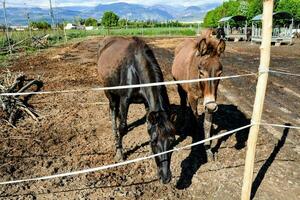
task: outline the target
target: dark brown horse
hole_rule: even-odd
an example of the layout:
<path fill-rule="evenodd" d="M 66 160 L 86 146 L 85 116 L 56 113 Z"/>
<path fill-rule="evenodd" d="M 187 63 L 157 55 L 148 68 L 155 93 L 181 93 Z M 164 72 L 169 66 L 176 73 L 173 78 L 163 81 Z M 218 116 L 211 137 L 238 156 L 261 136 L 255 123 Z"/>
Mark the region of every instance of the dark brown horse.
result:
<path fill-rule="evenodd" d="M 151 140 L 151 147 L 154 154 L 172 149 L 172 143 L 175 138 L 175 129 L 169 118 L 170 104 L 165 86 L 157 86 L 155 87 L 146 87 L 130 89 L 114 90 L 106 91 L 105 93 L 109 101 L 113 131 L 115 136 L 116 154 L 117 159 L 124 160 L 122 145 L 122 138 L 127 132 L 127 116 L 129 105 L 133 103 L 143 103 L 147 111 L 147 117 L 148 130 Z M 109 37 L 104 39 L 100 44 L 98 55 L 98 69 L 102 83 L 105 87 L 160 82 L 164 81 L 162 72 L 152 51 L 147 44 L 138 38 Z M 168 183 L 171 179 L 170 163 L 171 161 L 171 152 L 160 156 L 154 157 L 158 168 L 158 174 L 163 183 Z M 119 124 L 117 124 L 117 117 L 119 120 Z"/>
<path fill-rule="evenodd" d="M 186 80 L 202 78 L 216 77 L 220 77 L 222 73 L 222 65 L 220 62 L 220 55 L 225 51 L 225 42 L 211 37 L 211 30 L 204 31 L 200 37 L 196 39 L 187 39 L 178 46 L 175 51 L 175 57 L 172 68 L 172 74 L 175 80 Z M 192 110 L 194 115 L 198 118 L 197 106 L 200 98 L 203 98 L 203 104 L 205 108 L 205 122 L 204 124 L 205 138 L 209 138 L 211 127 L 212 115 L 218 108 L 216 101 L 217 97 L 217 91 L 219 80 L 212 81 L 208 81 L 190 84 L 182 84 L 178 85 L 178 90 L 181 100 L 181 108 L 184 113 L 186 108 L 187 100 Z M 212 153 L 210 149 L 211 143 L 207 142 L 205 146 L 207 150 L 207 155 L 211 157 Z"/>

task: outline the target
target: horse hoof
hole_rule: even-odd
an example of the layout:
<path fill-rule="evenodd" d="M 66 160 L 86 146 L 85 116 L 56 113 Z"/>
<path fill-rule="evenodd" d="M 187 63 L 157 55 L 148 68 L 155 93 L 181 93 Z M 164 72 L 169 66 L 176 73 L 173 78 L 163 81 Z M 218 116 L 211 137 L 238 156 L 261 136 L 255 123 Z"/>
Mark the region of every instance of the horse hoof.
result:
<path fill-rule="evenodd" d="M 216 152 L 214 153 L 213 154 L 213 160 L 216 161 L 218 160 L 218 153 Z"/>
<path fill-rule="evenodd" d="M 122 152 L 118 151 L 117 152 L 115 156 L 115 159 L 117 162 L 122 161 L 120 162 L 124 161 L 124 156 Z"/>
<path fill-rule="evenodd" d="M 207 149 L 209 150 L 206 150 L 207 160 L 207 162 L 210 162 L 215 160 L 213 152 L 212 153 L 211 149 Z"/>

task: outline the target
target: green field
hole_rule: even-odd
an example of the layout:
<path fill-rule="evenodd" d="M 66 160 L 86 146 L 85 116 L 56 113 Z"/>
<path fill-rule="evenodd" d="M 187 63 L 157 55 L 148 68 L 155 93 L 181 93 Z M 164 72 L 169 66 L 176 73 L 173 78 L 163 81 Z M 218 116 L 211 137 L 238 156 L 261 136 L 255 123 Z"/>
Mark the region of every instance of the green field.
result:
<path fill-rule="evenodd" d="M 126 28 L 122 29 L 109 29 L 111 30 L 105 29 L 104 29 L 88 31 L 68 30 L 67 34 L 69 38 L 73 38 L 84 37 L 92 35 L 104 35 L 102 36 L 109 35 L 132 36 L 192 36 L 196 34 L 196 29 L 192 28 L 132 28 L 124 29 Z"/>
<path fill-rule="evenodd" d="M 50 45 L 52 45 L 63 42 L 67 39 L 68 41 L 77 38 L 83 38 L 89 36 L 105 36 L 109 35 L 128 36 L 192 36 L 196 35 L 197 29 L 193 28 L 170 28 L 165 28 L 124 28 L 104 29 L 85 31 L 87 30 L 66 30 L 66 38 L 63 30 L 46 30 L 32 31 L 32 36 L 41 36 L 49 34 L 48 40 Z M 14 31 L 9 33 L 11 40 L 11 44 L 16 43 L 30 37 L 29 31 Z M 0 32 L 0 49 L 8 45 L 6 37 L 4 32 Z M 29 39 L 27 43 L 22 43 L 24 46 L 29 47 L 30 43 Z"/>
<path fill-rule="evenodd" d="M 197 32 L 197 28 L 191 27 L 162 27 L 158 28 L 121 28 L 103 29 L 87 31 L 85 30 L 67 30 L 64 34 L 64 30 L 40 30 L 31 32 L 31 36 L 36 37 L 40 37 L 49 34 L 48 41 L 48 46 L 54 46 L 64 44 L 67 42 L 71 42 L 77 39 L 83 39 L 89 36 L 106 36 L 110 35 L 115 36 L 137 36 L 144 37 L 142 36 L 151 37 L 165 37 L 188 36 L 195 36 Z M 40 49 L 40 47 L 33 47 L 31 42 L 29 30 L 23 31 L 10 31 L 9 34 L 10 40 L 10 44 L 15 47 L 12 56 L 8 54 L 8 42 L 6 36 L 4 32 L 0 32 L 0 67 L 8 66 L 9 60 L 14 60 L 14 56 L 15 58 L 21 52 L 29 54 L 36 51 Z M 24 42 L 19 43 L 24 40 Z"/>

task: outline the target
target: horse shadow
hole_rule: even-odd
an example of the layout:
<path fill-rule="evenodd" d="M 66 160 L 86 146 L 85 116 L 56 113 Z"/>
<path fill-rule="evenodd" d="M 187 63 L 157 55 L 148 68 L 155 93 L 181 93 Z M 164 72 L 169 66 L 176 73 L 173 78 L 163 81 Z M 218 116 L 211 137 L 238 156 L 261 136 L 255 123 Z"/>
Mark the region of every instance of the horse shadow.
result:
<path fill-rule="evenodd" d="M 196 120 L 192 113 L 192 112 L 189 108 L 186 113 L 182 114 L 180 112 L 180 106 L 172 105 L 172 111 L 177 114 L 177 118 L 175 126 L 180 135 L 174 145 L 178 144 L 185 140 L 185 138 L 189 136 L 192 137 L 192 143 L 197 142 L 204 139 L 204 127 L 203 129 L 204 114 L 199 116 L 198 120 Z M 218 110 L 213 117 L 213 122 L 217 128 L 212 130 L 212 134 L 217 134 L 224 130 L 229 131 L 249 124 L 251 120 L 247 118 L 244 113 L 239 110 L 237 106 L 233 105 L 229 105 L 221 104 Z M 176 184 L 176 189 L 186 189 L 191 185 L 193 176 L 203 164 L 207 163 L 207 158 L 205 149 L 203 145 L 192 146 L 190 154 L 184 159 L 181 164 L 181 173 L 179 179 Z M 245 147 L 245 144 L 248 138 L 249 129 L 245 129 L 240 131 L 235 134 L 236 139 L 236 143 L 233 147 L 239 150 Z M 216 144 L 212 146 L 213 153 L 217 153 L 221 147 L 222 143 L 226 141 L 231 136 L 226 136 L 217 140 Z M 185 123 L 184 130 L 182 128 Z"/>
<path fill-rule="evenodd" d="M 219 109 L 218 110 L 215 114 L 213 118 L 214 125 L 215 123 L 217 127 L 216 129 L 212 129 L 212 134 L 215 135 L 219 133 L 224 130 L 228 131 L 236 129 L 250 124 L 251 120 L 245 116 L 245 114 L 239 110 L 237 106 L 233 105 L 219 105 Z M 235 133 L 236 142 L 234 146 L 237 150 L 240 150 L 244 148 L 248 139 L 249 129 L 251 128 L 247 128 L 239 131 Z M 218 139 L 216 145 L 213 147 L 212 152 L 217 153 L 221 146 L 223 142 L 230 138 L 230 135 Z"/>
<path fill-rule="evenodd" d="M 127 130 L 128 128 L 128 132 L 132 131 L 133 129 L 146 123 L 146 115 L 143 116 L 143 117 L 129 124 Z"/>
<path fill-rule="evenodd" d="M 126 134 L 124 135 L 123 136 L 123 137 L 129 133 L 129 132 L 138 127 L 146 123 L 146 115 L 143 116 L 143 117 L 129 124 L 127 130 L 128 130 Z M 147 142 L 143 142 L 143 143 L 136 146 L 132 149 L 129 150 L 125 152 L 124 151 L 124 155 L 125 159 L 126 159 L 132 154 L 139 150 L 139 149 L 144 147 L 148 145 L 149 143 L 149 141 L 145 141 Z"/>

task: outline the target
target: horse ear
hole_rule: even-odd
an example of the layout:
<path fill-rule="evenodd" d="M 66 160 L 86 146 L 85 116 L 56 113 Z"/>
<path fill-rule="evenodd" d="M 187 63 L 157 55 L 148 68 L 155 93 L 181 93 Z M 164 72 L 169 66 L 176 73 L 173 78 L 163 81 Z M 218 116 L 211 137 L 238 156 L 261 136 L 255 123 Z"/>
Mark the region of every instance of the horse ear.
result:
<path fill-rule="evenodd" d="M 196 55 L 197 56 L 201 56 L 205 55 L 206 51 L 207 53 L 207 48 L 206 39 L 202 39 L 201 41 L 196 44 L 196 50 L 197 48 Z"/>
<path fill-rule="evenodd" d="M 176 113 L 172 113 L 170 116 L 170 121 L 173 123 L 175 123 L 177 119 L 177 114 Z"/>
<path fill-rule="evenodd" d="M 222 39 L 221 39 L 217 47 L 217 54 L 220 55 L 225 51 L 226 45 L 224 40 Z"/>
<path fill-rule="evenodd" d="M 149 113 L 147 119 L 149 123 L 150 121 L 150 124 L 154 125 L 158 123 L 158 113 L 156 112 L 151 112 Z"/>
<path fill-rule="evenodd" d="M 155 131 L 154 131 L 151 136 L 151 142 L 156 142 L 158 138 L 158 133 Z"/>

